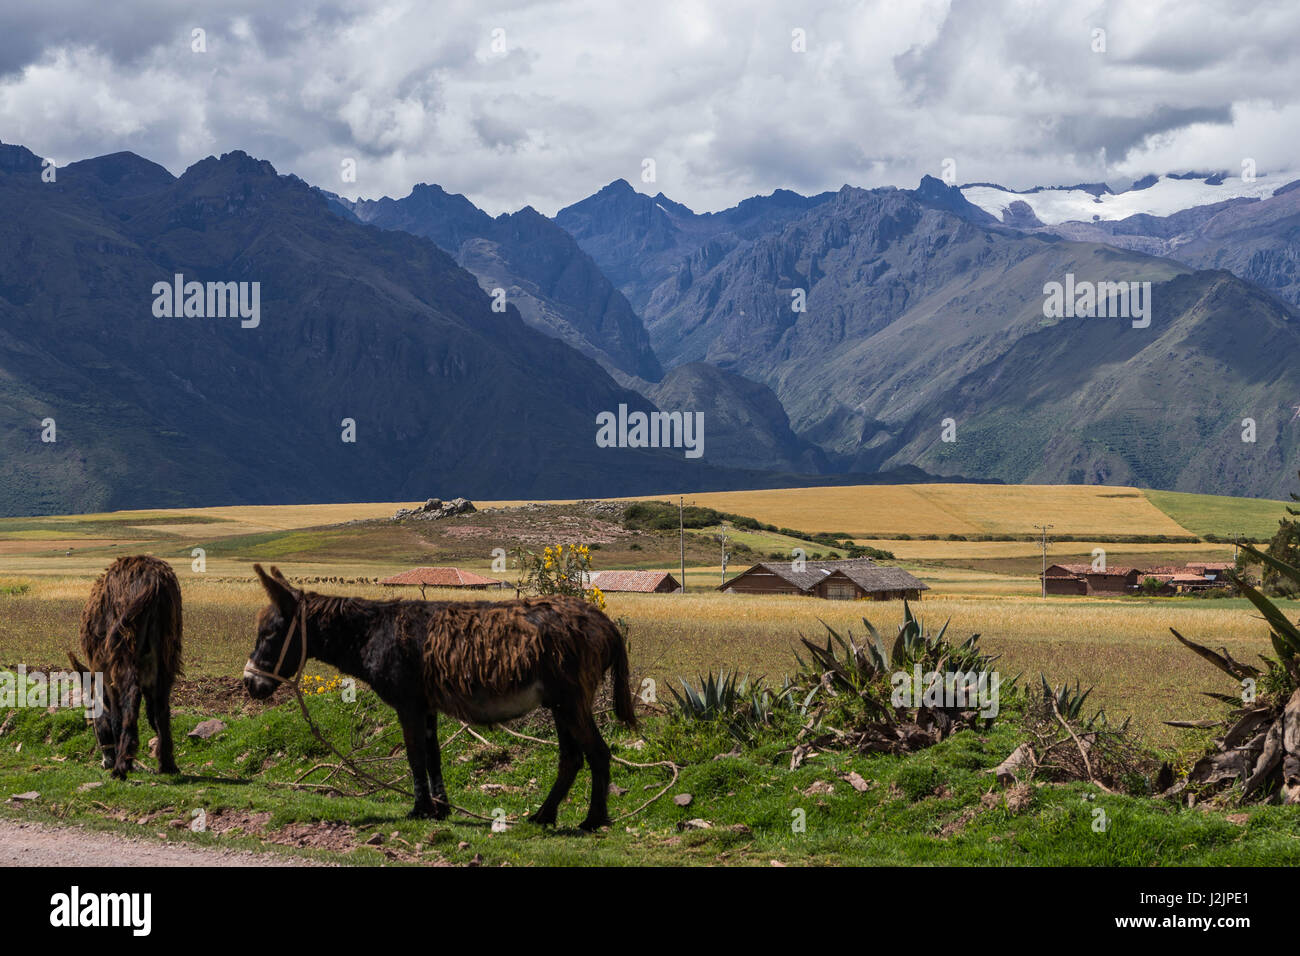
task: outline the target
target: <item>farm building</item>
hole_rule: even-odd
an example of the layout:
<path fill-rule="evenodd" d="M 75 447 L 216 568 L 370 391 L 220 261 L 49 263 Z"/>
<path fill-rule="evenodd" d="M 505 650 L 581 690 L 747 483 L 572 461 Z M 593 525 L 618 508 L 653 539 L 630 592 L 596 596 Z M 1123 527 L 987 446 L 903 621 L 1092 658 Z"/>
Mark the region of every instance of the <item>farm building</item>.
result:
<path fill-rule="evenodd" d="M 422 597 L 427 587 L 450 588 L 463 588 L 479 590 L 502 587 L 504 582 L 479 575 L 473 572 L 451 567 L 419 567 L 382 579 L 379 584 L 391 586 L 419 586 Z"/>
<path fill-rule="evenodd" d="M 1056 564 L 1049 566 L 1043 576 L 1045 592 L 1050 595 L 1098 595 L 1136 593 L 1147 578 L 1153 578 L 1161 585 L 1156 594 L 1176 594 L 1227 586 L 1227 580 L 1223 573 L 1234 566 L 1229 562 L 1200 562 L 1182 566 L 1155 567 L 1146 569 L 1123 567 L 1107 568 L 1104 572 L 1094 570 L 1090 564 Z"/>
<path fill-rule="evenodd" d="M 1165 566 L 1152 568 L 1144 572 L 1139 579 L 1154 578 L 1161 586 L 1155 593 L 1162 595 L 1191 593 L 1225 587 L 1229 584 L 1224 572 L 1234 567 L 1230 563 L 1196 563 L 1185 566 Z"/>
<path fill-rule="evenodd" d="M 608 592 L 672 593 L 681 590 L 681 585 L 673 575 L 665 571 L 637 570 L 608 570 L 592 572 L 589 577 L 590 586 Z"/>
<path fill-rule="evenodd" d="M 746 594 L 797 594 L 833 600 L 891 600 L 902 599 L 919 600 L 922 591 L 930 589 L 926 584 L 900 568 L 878 565 L 868 558 L 825 561 L 806 560 L 798 570 L 793 562 L 763 562 L 748 569 L 717 588 L 727 593 Z"/>
<path fill-rule="evenodd" d="M 1091 564 L 1056 564 L 1048 567 L 1043 578 L 1047 594 L 1118 594 L 1131 593 L 1138 588 L 1141 572 L 1139 568 L 1125 567 L 1109 567 L 1102 571 L 1094 570 Z"/>
<path fill-rule="evenodd" d="M 1235 566 L 1233 562 L 1192 562 L 1187 565 L 1187 569 L 1191 572 L 1199 574 L 1207 580 L 1213 583 L 1220 583 L 1226 572 L 1233 570 Z"/>

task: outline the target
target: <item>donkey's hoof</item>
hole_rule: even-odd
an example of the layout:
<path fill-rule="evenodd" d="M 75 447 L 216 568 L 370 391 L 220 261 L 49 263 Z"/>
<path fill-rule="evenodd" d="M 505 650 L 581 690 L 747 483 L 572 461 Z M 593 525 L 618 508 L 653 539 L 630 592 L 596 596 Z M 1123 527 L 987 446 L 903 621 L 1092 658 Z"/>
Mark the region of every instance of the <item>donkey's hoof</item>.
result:
<path fill-rule="evenodd" d="M 607 815 L 600 818 L 590 818 L 585 819 L 579 824 L 579 828 L 587 832 L 594 832 L 602 828 L 611 826 L 611 820 Z"/>
<path fill-rule="evenodd" d="M 450 816 L 451 809 L 449 802 L 443 801 L 435 801 L 432 808 L 431 817 L 436 820 L 444 820 Z"/>
<path fill-rule="evenodd" d="M 431 804 L 427 805 L 416 805 L 407 815 L 407 819 L 440 819 L 446 816 L 445 812 L 440 818 L 438 815 L 435 807 Z"/>
<path fill-rule="evenodd" d="M 168 775 L 178 775 L 180 772 L 176 764 L 173 762 L 167 764 L 161 765 L 158 770 L 159 774 Z"/>
<path fill-rule="evenodd" d="M 554 826 L 556 823 L 556 812 L 546 812 L 539 810 L 528 817 L 527 822 L 542 826 Z"/>

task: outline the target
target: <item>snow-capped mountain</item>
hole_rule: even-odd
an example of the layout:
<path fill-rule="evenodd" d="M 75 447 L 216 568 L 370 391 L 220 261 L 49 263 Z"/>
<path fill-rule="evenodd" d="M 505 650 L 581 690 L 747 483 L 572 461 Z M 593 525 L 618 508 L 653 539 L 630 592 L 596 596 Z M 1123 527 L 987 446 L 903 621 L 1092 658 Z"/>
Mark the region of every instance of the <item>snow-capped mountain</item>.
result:
<path fill-rule="evenodd" d="M 1042 225 L 1054 225 L 1069 221 L 1119 220 L 1138 214 L 1168 216 L 1185 209 L 1242 197 L 1262 199 L 1272 196 L 1275 190 L 1300 176 L 1293 171 L 1258 175 L 1246 182 L 1240 174 L 1193 174 L 1150 176 L 1136 182 L 1125 191 L 1115 192 L 1104 184 L 1082 185 L 1071 187 L 1040 187 L 1020 193 L 995 184 L 979 183 L 960 187 L 965 199 L 1001 220 L 1014 202 L 1025 202 Z"/>

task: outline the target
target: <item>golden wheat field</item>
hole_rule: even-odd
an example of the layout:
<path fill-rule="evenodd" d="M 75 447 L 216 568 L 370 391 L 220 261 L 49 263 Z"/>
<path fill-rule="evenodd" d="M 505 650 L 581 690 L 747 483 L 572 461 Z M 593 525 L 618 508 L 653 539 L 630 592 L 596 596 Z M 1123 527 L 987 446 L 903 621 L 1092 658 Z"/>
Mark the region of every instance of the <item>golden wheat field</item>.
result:
<path fill-rule="evenodd" d="M 985 646 L 1003 656 L 998 665 L 1004 676 L 1046 674 L 1054 683 L 1066 680 L 1096 687 L 1092 699 L 1112 714 L 1130 716 L 1155 742 L 1175 743 L 1179 734 L 1161 725 L 1163 719 L 1206 717 L 1215 711 L 1201 690 L 1225 691 L 1223 675 L 1176 644 L 1169 632 L 1171 625 L 1192 638 L 1228 648 L 1239 660 L 1267 650 L 1266 630 L 1240 602 L 1010 597 L 993 593 L 945 593 L 941 590 L 914 607 L 931 630 L 949 620 L 952 634 L 982 633 Z M 628 623 L 635 672 L 664 686 L 675 686 L 678 678 L 726 668 L 763 676 L 779 685 L 781 676 L 793 670 L 800 636 L 824 640 L 826 625 L 861 638 L 866 616 L 889 641 L 901 620 L 902 604 L 891 602 L 827 602 L 793 596 L 743 597 L 723 594 L 711 588 L 680 595 L 608 594 L 609 614 Z M 179 566 L 185 605 L 187 671 L 191 677 L 237 676 L 253 643 L 255 617 L 265 600 L 246 563 L 241 575 L 195 574 Z M 26 592 L 0 594 L 0 664 L 61 665 L 75 638 L 78 618 L 92 579 L 88 576 L 25 578 Z M 379 598 L 395 596 L 393 590 L 368 583 L 308 583 L 311 590 Z M 285 565 L 293 578 L 310 580 L 323 570 L 345 580 L 352 569 Z M 429 598 L 458 600 L 484 597 L 430 589 Z M 712 582 L 708 575 L 692 581 L 693 588 Z M 0 589 L 12 587 L 16 578 L 0 579 Z"/>
<path fill-rule="evenodd" d="M 1161 535 L 1270 533 L 1284 509 L 1282 502 L 1153 491 L 1121 486 L 934 484 L 839 486 L 636 496 L 630 500 L 676 500 L 749 516 L 770 524 L 811 532 L 845 532 L 856 537 L 907 534 L 1033 534 L 1037 525 L 1050 524 L 1054 535 Z M 209 537 L 322 526 L 351 520 L 387 517 L 415 501 L 292 505 L 258 505 L 122 512 L 40 518 L 41 527 L 0 532 L 0 543 L 26 536 L 37 538 L 77 537 L 91 532 L 79 529 L 94 522 L 120 522 L 143 531 L 178 528 L 177 520 L 187 515 L 212 524 L 200 526 Z M 529 503 L 519 500 L 477 501 L 479 508 L 509 507 Z M 60 529 L 79 527 L 73 536 Z M 575 498 L 552 501 L 570 504 Z"/>
<path fill-rule="evenodd" d="M 1053 524 L 1055 534 L 1098 534 L 1185 535 L 1188 531 L 1150 502 L 1140 489 L 1096 486 L 1017 486 L 961 484 L 918 484 L 786 489 L 706 493 L 686 496 L 690 503 L 754 517 L 766 522 L 810 532 L 843 532 L 860 538 L 878 534 L 1033 534 L 1035 524 Z"/>
<path fill-rule="evenodd" d="M 1136 489 L 1087 487 L 930 485 L 727 492 L 686 496 L 688 501 L 805 531 L 914 535 L 913 540 L 862 539 L 895 554 L 898 561 L 931 586 L 916 608 L 932 629 L 949 620 L 955 634 L 981 633 L 1004 673 L 1095 687 L 1091 700 L 1112 714 L 1132 716 L 1141 729 L 1163 744 L 1180 739 L 1162 720 L 1208 716 L 1215 706 L 1200 690 L 1225 691 L 1222 675 L 1173 641 L 1169 627 L 1246 660 L 1267 649 L 1267 630 L 1241 600 L 1038 597 L 1040 556 L 1036 542 L 917 540 L 920 534 L 1024 533 L 1026 522 L 1054 524 L 1053 534 L 1187 535 L 1187 531 Z M 80 610 L 93 580 L 114 555 L 139 551 L 161 553 L 172 561 L 182 582 L 186 623 L 186 665 L 192 677 L 237 676 L 252 644 L 254 618 L 264 599 L 251 571 L 250 553 L 209 554 L 203 572 L 193 570 L 182 542 L 287 532 L 392 515 L 399 502 L 355 505 L 250 506 L 21 519 L 0 521 L 0 664 L 59 665 L 75 637 Z M 634 666 L 640 676 L 671 686 L 680 678 L 728 667 L 776 681 L 793 669 L 800 635 L 822 640 L 826 625 L 861 636 L 865 615 L 889 640 L 901 621 L 902 605 L 894 602 L 828 602 L 792 596 L 745 597 L 720 593 L 721 567 L 688 567 L 686 595 L 608 594 L 609 614 L 628 623 Z M 279 562 L 285 572 L 317 591 L 379 598 L 396 596 L 394 590 L 365 582 L 396 570 L 382 555 L 343 561 L 309 556 Z M 1079 558 L 1102 546 L 1110 563 L 1228 559 L 1232 546 L 1198 543 L 1093 544 L 1083 541 L 1052 544 L 1049 561 Z M 1248 514 L 1282 512 L 1279 503 L 1215 499 L 1198 512 L 1201 495 L 1175 500 L 1186 522 L 1215 527 Z M 429 590 L 429 598 L 465 599 L 464 593 Z M 483 509 L 512 503 L 479 502 Z M 482 591 L 468 598 L 504 596 Z M 733 560 L 730 575 L 746 566 Z"/>

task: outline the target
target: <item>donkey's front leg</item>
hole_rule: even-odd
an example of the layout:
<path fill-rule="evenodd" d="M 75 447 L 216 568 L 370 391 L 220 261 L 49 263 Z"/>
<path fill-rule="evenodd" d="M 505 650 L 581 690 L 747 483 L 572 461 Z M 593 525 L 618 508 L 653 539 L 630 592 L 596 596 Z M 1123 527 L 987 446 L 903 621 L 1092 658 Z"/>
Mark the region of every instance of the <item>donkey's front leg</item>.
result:
<path fill-rule="evenodd" d="M 411 818 L 427 818 L 435 816 L 435 808 L 430 795 L 427 768 L 425 729 L 425 715 L 422 711 L 413 713 L 400 713 L 399 717 L 414 785 L 415 803 L 413 810 L 407 815 Z"/>
<path fill-rule="evenodd" d="M 435 819 L 444 819 L 450 814 L 450 805 L 442 775 L 440 749 L 437 725 L 437 711 L 430 710 L 426 718 L 425 739 L 429 778 L 431 787 Z"/>

